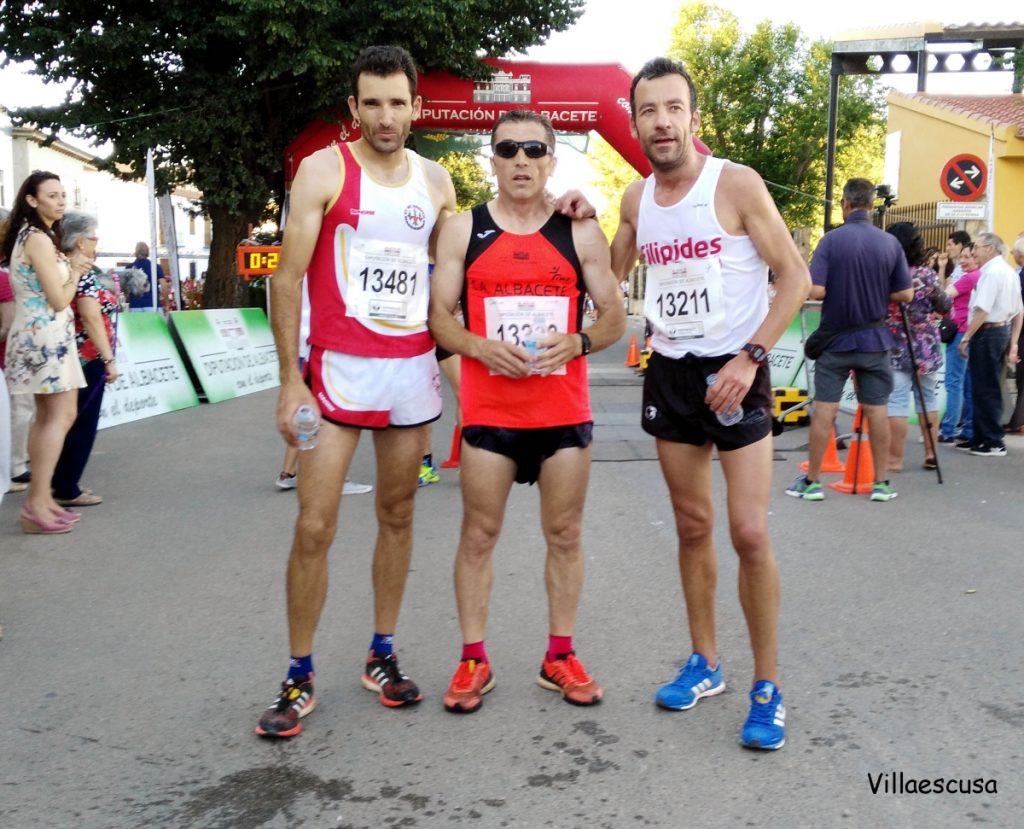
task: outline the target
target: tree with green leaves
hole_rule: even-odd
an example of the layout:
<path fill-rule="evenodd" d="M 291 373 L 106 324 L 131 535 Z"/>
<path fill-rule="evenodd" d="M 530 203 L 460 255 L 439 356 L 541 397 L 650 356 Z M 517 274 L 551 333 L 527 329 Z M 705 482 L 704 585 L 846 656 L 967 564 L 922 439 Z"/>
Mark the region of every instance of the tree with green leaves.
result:
<path fill-rule="evenodd" d="M 234 247 L 246 234 L 248 223 L 259 222 L 270 199 L 283 194 L 283 151 L 313 117 L 337 118 L 350 91 L 349 66 L 361 48 L 378 42 L 406 46 L 424 71 L 445 69 L 463 77 L 485 77 L 490 73 L 480 56 L 502 56 L 545 41 L 552 32 L 566 29 L 582 14 L 583 0 L 364 0 L 358 3 L 315 0 L 292 4 L 278 0 L 217 0 L 198 6 L 190 0 L 95 2 L 88 0 L 35 0 L 0 4 L 0 41 L 5 61 L 30 61 L 43 80 L 72 83 L 66 102 L 62 106 L 25 108 L 11 113 L 14 121 L 112 144 L 113 150 L 103 163 L 110 172 L 135 179 L 142 176 L 147 148 L 154 151 L 159 191 L 184 183 L 199 188 L 213 228 L 205 307 L 229 307 L 239 304 L 243 286 L 235 276 Z"/>
<path fill-rule="evenodd" d="M 764 178 L 789 226 L 821 226 L 823 213 L 831 48 L 826 41 L 808 43 L 794 23 L 775 25 L 765 19 L 749 34 L 743 32 L 734 13 L 710 3 L 694 2 L 683 5 L 672 34 L 669 55 L 682 61 L 692 76 L 698 92 L 701 121 L 700 135 L 716 155 L 753 167 Z M 884 98 L 875 78 L 868 76 L 848 76 L 840 79 L 840 102 L 837 135 L 837 168 L 862 177 L 880 173 L 884 144 Z M 870 168 L 850 169 L 853 162 Z"/>
<path fill-rule="evenodd" d="M 455 189 L 458 211 L 468 210 L 477 205 L 488 202 L 494 198 L 494 190 L 486 174 L 475 156 L 466 152 L 452 151 L 441 156 L 438 161 L 451 175 Z"/>

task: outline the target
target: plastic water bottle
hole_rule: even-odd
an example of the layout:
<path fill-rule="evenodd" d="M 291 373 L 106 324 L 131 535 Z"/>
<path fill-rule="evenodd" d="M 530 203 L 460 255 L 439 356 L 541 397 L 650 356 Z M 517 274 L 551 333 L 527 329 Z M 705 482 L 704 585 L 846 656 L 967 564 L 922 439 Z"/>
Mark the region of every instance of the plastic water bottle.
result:
<path fill-rule="evenodd" d="M 293 419 L 293 424 L 296 430 L 299 450 L 313 450 L 317 445 L 317 437 L 320 426 L 320 417 L 310 405 L 302 405 L 296 409 Z"/>
<path fill-rule="evenodd" d="M 724 426 L 733 426 L 740 422 L 744 416 L 742 406 L 738 406 L 733 412 L 720 413 L 716 413 L 717 420 Z M 706 382 L 709 387 L 713 386 L 717 379 L 717 374 L 711 374 L 706 377 Z"/>

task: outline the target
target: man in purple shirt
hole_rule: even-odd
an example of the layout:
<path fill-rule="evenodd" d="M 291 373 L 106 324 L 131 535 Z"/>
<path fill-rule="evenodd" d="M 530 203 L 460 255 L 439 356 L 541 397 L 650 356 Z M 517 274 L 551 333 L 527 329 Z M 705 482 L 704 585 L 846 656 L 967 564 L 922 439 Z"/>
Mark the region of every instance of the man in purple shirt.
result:
<path fill-rule="evenodd" d="M 814 373 L 815 397 L 810 433 L 808 470 L 785 491 L 790 495 L 815 502 L 825 499 L 819 478 L 820 470 L 844 386 L 851 370 L 855 373 L 857 397 L 870 426 L 872 456 L 876 476 L 871 495 L 873 501 L 889 501 L 897 495 L 884 476 L 887 465 L 889 438 L 887 404 L 893 383 L 888 351 L 893 343 L 885 323 L 889 301 L 907 302 L 914 296 L 905 255 L 897 239 L 872 225 L 870 217 L 875 189 L 871 181 L 853 177 L 843 188 L 842 207 L 845 223 L 824 236 L 815 251 L 810 268 L 812 278 L 811 299 L 822 300 L 821 328 L 839 333 L 816 361 Z"/>

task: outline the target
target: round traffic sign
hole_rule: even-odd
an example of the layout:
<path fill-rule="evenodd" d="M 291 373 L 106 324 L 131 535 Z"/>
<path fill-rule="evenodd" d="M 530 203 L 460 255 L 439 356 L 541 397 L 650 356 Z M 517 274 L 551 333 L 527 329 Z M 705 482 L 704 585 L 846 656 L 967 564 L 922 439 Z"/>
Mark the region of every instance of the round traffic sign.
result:
<path fill-rule="evenodd" d="M 975 155 L 966 153 L 954 156 L 943 167 L 940 179 L 940 186 L 947 197 L 955 201 L 965 202 L 977 200 L 983 195 L 987 184 L 987 169 L 985 163 Z"/>

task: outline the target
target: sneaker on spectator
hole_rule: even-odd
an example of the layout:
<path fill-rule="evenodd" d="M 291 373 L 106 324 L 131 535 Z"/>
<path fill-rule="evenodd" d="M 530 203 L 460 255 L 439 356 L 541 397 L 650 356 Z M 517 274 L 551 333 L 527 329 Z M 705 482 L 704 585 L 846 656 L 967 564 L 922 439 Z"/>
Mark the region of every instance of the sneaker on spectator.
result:
<path fill-rule="evenodd" d="M 343 495 L 352 495 L 365 494 L 371 492 L 373 489 L 373 485 L 366 484 L 362 483 L 354 482 L 346 478 L 343 487 Z"/>
<path fill-rule="evenodd" d="M 425 464 L 421 464 L 419 475 L 419 487 L 425 487 L 431 484 L 437 483 L 440 479 L 439 472 L 436 466 Z"/>
<path fill-rule="evenodd" d="M 972 437 L 967 439 L 960 439 L 954 444 L 955 448 L 962 450 L 969 451 L 975 447 L 975 443 Z"/>
<path fill-rule="evenodd" d="M 977 444 L 969 450 L 971 455 L 986 457 L 1005 457 L 1007 453 L 1006 447 L 1002 445 L 986 444 Z"/>
<path fill-rule="evenodd" d="M 17 476 L 10 478 L 10 483 L 7 492 L 19 492 L 27 490 L 30 482 L 31 482 L 31 471 L 27 471 Z"/>
<path fill-rule="evenodd" d="M 870 501 L 884 502 L 889 501 L 897 497 L 898 493 L 894 490 L 888 481 L 876 481 L 873 485 L 870 497 Z"/>
<path fill-rule="evenodd" d="M 693 653 L 679 671 L 677 676 L 673 681 L 662 686 L 656 693 L 655 701 L 660 707 L 672 710 L 686 710 L 693 707 L 700 698 L 721 694 L 725 689 L 725 684 L 723 679 L 721 663 L 713 669 L 708 666 L 706 658 L 698 653 Z"/>
<path fill-rule="evenodd" d="M 824 500 L 824 494 L 822 484 L 818 481 L 810 482 L 805 475 L 801 475 L 785 490 L 786 494 L 795 497 L 810 501 L 820 501 Z"/>
<path fill-rule="evenodd" d="M 782 693 L 773 683 L 762 679 L 756 683 L 750 694 L 751 708 L 748 718 L 741 732 L 740 742 L 745 747 L 764 750 L 777 750 L 785 744 L 785 710 Z"/>
<path fill-rule="evenodd" d="M 295 473 L 289 474 L 283 471 L 282 471 L 275 483 L 278 488 L 284 490 L 288 490 L 295 489 L 297 485 L 297 474 Z"/>

